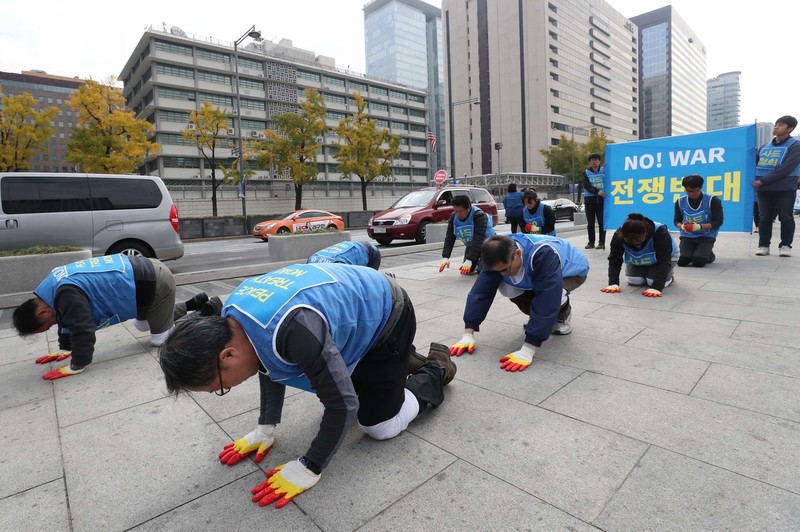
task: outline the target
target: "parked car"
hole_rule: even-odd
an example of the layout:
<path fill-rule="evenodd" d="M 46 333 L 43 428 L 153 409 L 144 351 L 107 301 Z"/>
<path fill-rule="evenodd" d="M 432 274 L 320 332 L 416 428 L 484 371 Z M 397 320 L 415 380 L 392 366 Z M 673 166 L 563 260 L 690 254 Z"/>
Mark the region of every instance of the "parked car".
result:
<path fill-rule="evenodd" d="M 253 237 L 260 238 L 264 241 L 268 241 L 270 235 L 285 234 L 326 228 L 341 231 L 344 229 L 344 222 L 342 217 L 326 211 L 314 210 L 299 210 L 280 216 L 276 219 L 260 222 L 253 227 Z"/>
<path fill-rule="evenodd" d="M 69 246 L 88 249 L 96 256 L 120 253 L 166 260 L 178 259 L 184 255 L 184 248 L 179 232 L 178 212 L 166 187 L 160 178 L 156 176 L 27 172 L 23 173 L 0 173 L 0 251 L 37 246 Z"/>
<path fill-rule="evenodd" d="M 394 240 L 414 240 L 418 243 L 426 243 L 426 226 L 430 223 L 447 221 L 453 212 L 452 197 L 459 195 L 467 195 L 474 204 L 491 216 L 493 225 L 498 224 L 497 206 L 491 194 L 483 188 L 460 186 L 448 186 L 437 188 L 431 187 L 421 189 L 408 193 L 389 208 L 380 212 L 370 219 L 367 228 L 368 235 L 382 245 L 388 245 Z"/>
<path fill-rule="evenodd" d="M 580 211 L 580 207 L 569 199 L 559 198 L 554 200 L 542 200 L 542 203 L 551 207 L 554 211 L 557 220 L 562 219 L 567 219 L 573 222 L 575 213 Z"/>

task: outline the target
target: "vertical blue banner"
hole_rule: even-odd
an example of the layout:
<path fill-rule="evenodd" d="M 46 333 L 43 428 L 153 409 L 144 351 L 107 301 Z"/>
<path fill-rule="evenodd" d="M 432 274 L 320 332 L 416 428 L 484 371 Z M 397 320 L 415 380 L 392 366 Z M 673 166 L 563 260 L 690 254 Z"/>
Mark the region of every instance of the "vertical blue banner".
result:
<path fill-rule="evenodd" d="M 674 202 L 685 193 L 680 181 L 688 174 L 698 174 L 704 178 L 703 193 L 718 196 L 722 203 L 724 212 L 723 232 L 751 232 L 755 192 L 751 184 L 755 177 L 756 155 L 756 126 L 750 125 L 740 127 L 695 134 L 607 145 L 605 152 L 605 171 L 604 186 L 607 196 L 604 203 L 604 215 L 605 227 L 612 229 L 618 228 L 631 212 L 638 212 L 673 229 Z"/>

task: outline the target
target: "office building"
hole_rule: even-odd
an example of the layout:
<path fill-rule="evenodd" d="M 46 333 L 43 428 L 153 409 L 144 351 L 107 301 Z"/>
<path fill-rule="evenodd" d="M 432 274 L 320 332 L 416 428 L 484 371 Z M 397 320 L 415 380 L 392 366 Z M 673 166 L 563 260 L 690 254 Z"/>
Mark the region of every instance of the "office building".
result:
<path fill-rule="evenodd" d="M 246 138 L 260 139 L 266 129 L 274 129 L 273 115 L 296 111 L 306 88 L 314 88 L 322 94 L 327 110 L 327 131 L 317 158 L 318 181 L 338 185 L 343 177 L 334 156 L 337 140 L 332 128 L 356 109 L 352 92 L 359 91 L 368 102 L 370 114 L 379 124 L 401 138 L 401 155 L 392 161 L 392 181 L 410 183 L 428 183 L 426 91 L 377 80 L 336 68 L 334 59 L 295 47 L 285 38 L 277 43 L 267 41 L 249 42 L 238 49 L 240 86 L 242 135 Z M 190 184 L 209 177 L 211 170 L 196 146 L 181 136 L 181 131 L 187 129 L 190 113 L 208 102 L 230 114 L 228 128 L 217 154 L 218 161 L 227 166 L 233 162 L 237 135 L 234 49 L 232 45 L 189 34 L 176 27 L 169 29 L 152 27 L 144 33 L 121 72 L 126 100 L 138 117 L 154 123 L 161 153 L 146 162 L 144 172 L 170 180 L 181 180 Z M 275 170 L 254 168 L 255 174 L 249 180 L 255 184 L 289 177 L 277 176 Z"/>
<path fill-rule="evenodd" d="M 640 138 L 644 139 L 701 132 L 707 131 L 706 64 L 706 50 L 699 38 L 671 6 L 667 6 L 630 18 L 638 26 L 641 103 L 639 111 L 641 127 Z"/>
<path fill-rule="evenodd" d="M 4 95 L 11 97 L 20 95 L 26 92 L 31 94 L 39 103 L 35 110 L 40 112 L 49 107 L 57 107 L 60 111 L 51 123 L 55 133 L 46 142 L 46 150 L 37 153 L 29 159 L 29 171 L 54 172 L 77 172 L 76 166 L 66 162 L 67 152 L 67 145 L 71 137 L 72 129 L 76 124 L 76 115 L 67 104 L 73 93 L 85 83 L 83 79 L 57 76 L 34 70 L 35 71 L 24 71 L 20 74 L 0 72 L 0 87 Z"/>
<path fill-rule="evenodd" d="M 762 146 L 774 138 L 773 131 L 774 124 L 771 122 L 756 122 L 756 143 L 757 147 Z"/>
<path fill-rule="evenodd" d="M 427 91 L 429 126 L 437 140 L 436 153 L 431 153 L 431 165 L 434 170 L 445 168 L 447 145 L 445 125 L 442 32 L 441 9 L 419 0 L 373 0 L 364 6 L 366 74 L 371 77 L 382 79 Z"/>
<path fill-rule="evenodd" d="M 548 173 L 539 150 L 558 144 L 562 133 L 580 143 L 586 143 L 592 130 L 604 130 L 610 140 L 625 141 L 638 139 L 638 40 L 635 26 L 603 0 L 590 0 L 580 3 L 569 0 L 534 0 L 523 2 L 515 0 L 443 0 L 442 11 L 446 56 L 445 73 L 449 142 L 448 164 L 455 175 L 474 175 L 507 172 Z"/>
<path fill-rule="evenodd" d="M 734 127 L 738 126 L 740 121 L 740 103 L 741 95 L 739 77 L 741 72 L 737 71 L 722 74 L 707 81 L 707 127 L 708 131 Z"/>

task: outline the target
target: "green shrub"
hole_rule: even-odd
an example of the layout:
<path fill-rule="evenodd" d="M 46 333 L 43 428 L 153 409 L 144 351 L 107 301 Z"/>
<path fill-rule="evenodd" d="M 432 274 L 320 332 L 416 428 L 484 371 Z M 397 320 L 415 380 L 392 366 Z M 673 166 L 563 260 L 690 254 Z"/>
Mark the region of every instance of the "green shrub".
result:
<path fill-rule="evenodd" d="M 0 257 L 47 254 L 66 252 L 79 251 L 82 249 L 68 246 L 35 246 L 31 247 L 4 251 L 0 251 Z"/>

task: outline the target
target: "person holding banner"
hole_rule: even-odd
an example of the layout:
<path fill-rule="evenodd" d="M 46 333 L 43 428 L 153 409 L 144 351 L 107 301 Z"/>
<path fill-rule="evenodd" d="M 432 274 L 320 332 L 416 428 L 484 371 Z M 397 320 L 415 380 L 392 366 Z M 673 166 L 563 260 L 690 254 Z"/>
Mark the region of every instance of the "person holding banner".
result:
<path fill-rule="evenodd" d="M 662 297 L 662 290 L 673 282 L 674 261 L 677 255 L 677 247 L 668 230 L 666 225 L 653 221 L 638 213 L 630 213 L 625 221 L 615 233 L 611 241 L 608 272 L 609 286 L 600 290 L 606 293 L 617 293 L 621 291 L 619 286 L 622 263 L 626 264 L 626 280 L 629 285 L 638 286 L 646 285 L 650 287 L 641 293 L 646 297 Z"/>
<path fill-rule="evenodd" d="M 474 284 L 467 298 L 464 313 L 465 330 L 460 341 L 450 347 L 450 355 L 457 356 L 475 351 L 474 334 L 485 319 L 498 291 L 512 301 L 529 319 L 525 326 L 525 338 L 521 348 L 500 358 L 501 369 L 511 372 L 522 371 L 531 365 L 536 351 L 551 334 L 568 335 L 572 330 L 570 322 L 571 312 L 569 294 L 585 282 L 589 269 L 588 259 L 578 249 L 566 240 L 547 235 L 528 235 L 514 234 L 492 236 L 482 245 L 482 255 L 485 267 Z"/>
<path fill-rule="evenodd" d="M 799 121 L 792 116 L 786 115 L 777 119 L 773 131 L 774 138 L 760 149 L 755 179 L 751 185 L 756 188 L 760 215 L 758 249 L 756 255 L 765 256 L 770 254 L 773 218 L 777 215 L 781 225 L 779 249 L 779 257 L 790 257 L 795 229 L 795 222 L 793 216 L 793 207 L 800 174 L 800 141 L 790 136 Z"/>
<path fill-rule="evenodd" d="M 310 256 L 307 260 L 307 263 L 338 263 L 365 266 L 378 270 L 381 262 L 381 254 L 377 247 L 370 243 L 366 243 L 351 241 L 345 241 L 333 245 L 318 251 Z"/>
<path fill-rule="evenodd" d="M 480 272 L 481 247 L 485 239 L 495 234 L 491 219 L 483 210 L 471 204 L 469 197 L 462 195 L 457 195 L 452 199 L 453 212 L 449 220 L 442 254 L 443 260 L 439 268 L 439 273 L 450 266 L 450 257 L 457 237 L 464 243 L 466 248 L 463 262 L 459 270 L 461 275 L 467 275 L 476 271 Z"/>
<path fill-rule="evenodd" d="M 530 189 L 523 192 L 523 197 L 524 207 L 522 212 L 523 224 L 523 233 L 544 234 L 552 236 L 556 236 L 555 223 L 556 225 L 556 217 L 553 209 L 549 206 L 542 203 L 539 199 L 535 190 Z"/>
<path fill-rule="evenodd" d="M 723 223 L 723 208 L 720 198 L 702 193 L 704 178 L 697 174 L 691 174 L 683 177 L 682 185 L 687 193 L 675 201 L 674 218 L 674 223 L 680 232 L 680 254 L 677 265 L 681 267 L 691 265 L 695 267 L 702 267 L 715 261 L 713 248 L 719 229 Z"/>
<path fill-rule="evenodd" d="M 589 157 L 590 167 L 584 171 L 584 179 L 583 183 L 585 211 L 587 219 L 587 226 L 589 242 L 584 249 L 594 249 L 604 250 L 606 234 L 604 227 L 604 214 L 603 210 L 605 194 L 604 187 L 604 181 L 605 167 L 600 165 L 601 158 L 599 154 L 593 152 Z M 597 221 L 599 232 L 599 240 L 597 246 L 595 246 L 595 218 Z"/>

